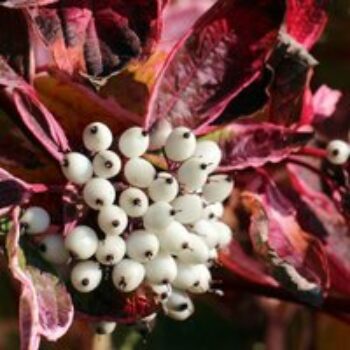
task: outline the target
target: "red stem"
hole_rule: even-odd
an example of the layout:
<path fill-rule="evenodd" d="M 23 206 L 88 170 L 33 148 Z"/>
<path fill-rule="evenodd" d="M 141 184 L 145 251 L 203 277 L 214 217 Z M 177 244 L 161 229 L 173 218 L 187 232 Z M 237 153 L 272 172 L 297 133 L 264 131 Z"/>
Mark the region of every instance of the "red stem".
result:
<path fill-rule="evenodd" d="M 298 153 L 300 155 L 310 156 L 323 159 L 326 158 L 327 154 L 327 150 L 318 148 L 306 146 L 302 148 L 301 148 Z"/>

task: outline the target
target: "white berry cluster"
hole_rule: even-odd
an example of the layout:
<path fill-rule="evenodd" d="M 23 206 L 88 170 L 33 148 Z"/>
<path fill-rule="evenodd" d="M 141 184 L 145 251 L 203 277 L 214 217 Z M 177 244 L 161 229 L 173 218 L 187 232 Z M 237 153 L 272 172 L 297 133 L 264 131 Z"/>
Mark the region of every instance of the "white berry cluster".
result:
<path fill-rule="evenodd" d="M 327 158 L 332 164 L 337 165 L 342 165 L 348 162 L 350 154 L 350 144 L 342 140 L 333 140 L 328 143 L 327 150 Z"/>
<path fill-rule="evenodd" d="M 73 288 L 82 293 L 89 293 L 98 287 L 103 277 L 103 266 L 110 266 L 113 284 L 120 292 L 131 293 L 142 285 L 149 287 L 166 314 L 177 320 L 183 320 L 189 317 L 194 310 L 190 295 L 210 292 L 212 279 L 210 269 L 217 256 L 219 250 L 227 246 L 231 239 L 231 229 L 220 220 L 224 210 L 222 202 L 231 195 L 233 187 L 233 179 L 225 174 L 214 174 L 221 160 L 221 150 L 214 141 L 197 141 L 194 135 L 187 127 L 172 128 L 163 122 L 149 134 L 139 127 L 132 127 L 121 134 L 115 147 L 113 134 L 106 125 L 97 122 L 87 126 L 83 133 L 83 142 L 89 156 L 74 151 L 65 155 L 62 168 L 65 177 L 80 188 L 84 202 L 96 214 L 96 226 L 79 225 L 75 227 L 62 242 L 58 236 L 47 236 L 42 243 L 42 254 L 53 263 L 65 263 L 68 258 L 68 251 L 74 262 L 70 277 Z M 42 232 L 49 226 L 49 217 L 43 209 L 32 207 L 25 212 L 21 220 L 28 233 Z M 167 170 L 159 170 L 145 157 L 146 152 L 161 152 L 168 164 Z"/>

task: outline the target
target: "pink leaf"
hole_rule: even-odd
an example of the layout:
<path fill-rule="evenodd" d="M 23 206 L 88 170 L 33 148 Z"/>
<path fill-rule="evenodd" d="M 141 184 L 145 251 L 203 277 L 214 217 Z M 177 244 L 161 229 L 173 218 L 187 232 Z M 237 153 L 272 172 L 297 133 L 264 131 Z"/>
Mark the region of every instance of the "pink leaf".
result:
<path fill-rule="evenodd" d="M 308 49 L 310 49 L 318 40 L 323 32 L 328 20 L 326 9 L 329 2 L 328 0 L 287 0 L 287 8 L 288 8 L 286 21 L 287 31 L 294 38 Z"/>
<path fill-rule="evenodd" d="M 323 297 L 329 286 L 328 277 L 328 266 L 325 252 L 320 241 L 303 231 L 296 220 L 295 210 L 288 201 L 269 180 L 265 179 L 258 194 L 247 192 L 242 194 L 243 203 L 245 207 L 251 215 L 250 232 L 252 242 L 256 252 L 268 263 L 275 278 L 284 286 L 302 300 L 318 305 L 322 303 Z"/>
<path fill-rule="evenodd" d="M 6 0 L 1 2 L 0 6 L 3 6 L 11 8 L 24 8 L 34 6 L 42 6 L 58 2 L 60 0 Z"/>
<path fill-rule="evenodd" d="M 340 91 L 329 88 L 327 85 L 322 85 L 316 92 L 313 97 L 314 118 L 313 122 L 317 124 L 322 122 L 326 119 L 330 117 L 335 113 L 337 105 L 342 95 Z"/>
<path fill-rule="evenodd" d="M 205 126 L 219 116 L 229 102 L 234 97 L 260 75 L 261 70 L 275 43 L 277 34 L 284 14 L 283 2 L 267 0 L 261 1 L 221 0 L 204 15 L 175 47 L 170 54 L 163 70 L 154 89 L 146 122 L 146 127 L 151 127 L 153 123 L 162 118 L 166 118 L 174 125 L 185 125 L 195 129 Z"/>
<path fill-rule="evenodd" d="M 294 130 L 266 123 L 256 124 L 243 124 L 233 123 L 225 127 L 219 128 L 210 135 L 207 136 L 216 140 L 221 148 L 223 153 L 221 165 L 221 170 L 225 171 L 246 169 L 250 167 L 257 168 L 269 163 L 277 163 L 288 157 L 299 150 L 312 136 L 312 132 Z"/>
<path fill-rule="evenodd" d="M 170 4 L 164 11 L 164 21 L 161 39 L 160 42 L 160 49 L 167 51 L 172 48 L 181 37 L 188 31 L 198 18 L 214 4 L 214 0 L 188 0 L 186 1 L 182 1 Z"/>
<path fill-rule="evenodd" d="M 72 323 L 73 317 L 73 306 L 69 295 L 63 285 L 59 283 L 58 279 L 52 275 L 41 271 L 33 267 L 25 266 L 25 259 L 19 245 L 20 232 L 18 219 L 19 215 L 19 208 L 15 208 L 12 217 L 12 228 L 7 237 L 7 250 L 9 258 L 9 266 L 14 278 L 18 280 L 21 285 L 20 312 L 21 350 L 38 350 L 41 336 L 53 341 L 64 335 Z"/>
<path fill-rule="evenodd" d="M 40 101 L 34 89 L 15 73 L 8 65 L 4 59 L 0 56 L 0 90 L 10 103 L 12 108 L 15 108 L 19 122 L 23 123 L 26 131 L 30 132 L 37 142 L 41 144 L 48 152 L 52 156 L 58 160 L 62 159 L 62 152 L 69 149 L 68 142 L 63 131 L 52 115 Z"/>
<path fill-rule="evenodd" d="M 92 5 L 91 1 L 65 0 L 56 5 L 46 7 L 32 8 L 30 12 L 34 27 L 39 32 L 53 59 L 55 66 L 70 73 L 81 71 L 94 76 L 106 76 L 120 69 L 131 59 L 149 55 L 160 36 L 160 22 L 161 0 L 146 1 L 142 0 L 131 0 L 126 3 L 118 0 L 110 0 L 96 1 Z"/>

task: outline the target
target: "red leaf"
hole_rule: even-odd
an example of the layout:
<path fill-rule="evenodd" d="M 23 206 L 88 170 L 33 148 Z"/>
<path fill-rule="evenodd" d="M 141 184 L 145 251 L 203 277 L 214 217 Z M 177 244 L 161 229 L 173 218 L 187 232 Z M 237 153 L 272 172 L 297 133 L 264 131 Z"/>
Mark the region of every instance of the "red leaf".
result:
<path fill-rule="evenodd" d="M 274 45 L 284 12 L 283 2 L 268 0 L 261 1 L 227 0 L 221 0 L 205 14 L 173 49 L 154 89 L 146 122 L 147 127 L 151 127 L 154 122 L 165 117 L 174 125 L 186 125 L 194 129 L 205 126 L 213 120 L 222 112 L 229 102 L 235 96 L 259 76 L 262 68 Z"/>
<path fill-rule="evenodd" d="M 267 273 L 265 266 L 261 262 L 246 254 L 238 242 L 232 241 L 228 250 L 224 252 L 220 255 L 220 261 L 224 266 L 225 268 L 229 270 L 240 278 L 251 283 L 267 286 L 273 286 L 277 287 L 278 283 L 270 276 Z"/>
<path fill-rule="evenodd" d="M 317 42 L 323 32 L 328 19 L 326 8 L 329 2 L 328 0 L 287 0 L 287 16 L 286 20 L 287 32 L 300 43 L 309 49 Z"/>
<path fill-rule="evenodd" d="M 243 124 L 233 123 L 225 127 L 221 128 L 208 135 L 208 138 L 215 139 L 219 144 L 222 150 L 223 154 L 221 165 L 221 169 L 226 171 L 246 169 L 250 167 L 257 168 L 269 163 L 276 163 L 281 161 L 299 150 L 312 136 L 311 132 L 293 130 L 271 124 L 264 123 L 258 124 Z"/>
<path fill-rule="evenodd" d="M 27 131 L 35 138 L 38 143 L 42 145 L 51 156 L 57 160 L 61 160 L 63 156 L 62 152 L 69 149 L 68 142 L 63 131 L 52 115 L 40 101 L 34 89 L 21 78 L 12 70 L 0 55 L 0 94 L 10 102 L 10 108 L 15 110 L 17 114 L 10 114 L 18 119 L 18 121 L 23 127 Z"/>
<path fill-rule="evenodd" d="M 43 336 L 49 340 L 56 340 L 65 334 L 72 322 L 73 318 L 73 306 L 69 295 L 64 286 L 60 284 L 57 278 L 48 273 L 44 273 L 33 267 L 25 266 L 23 253 L 19 246 L 19 240 L 20 234 L 18 218 L 19 214 L 19 208 L 16 208 L 13 213 L 12 220 L 12 228 L 7 237 L 7 250 L 9 258 L 9 266 L 14 278 L 18 280 L 21 285 L 20 314 L 21 349 L 26 350 L 38 350 L 40 343 L 40 337 Z"/>
<path fill-rule="evenodd" d="M 131 59 L 143 55 L 147 57 L 160 37 L 160 22 L 161 0 L 152 0 L 148 1 L 142 0 L 134 0 L 126 2 L 115 0 L 101 0 L 93 2 L 86 0 L 62 0 L 56 5 L 31 9 L 30 13 L 33 20 L 33 24 L 39 32 L 52 55 L 55 63 L 59 68 L 71 74 L 75 71 L 84 72 L 94 76 L 106 76 L 121 68 Z"/>

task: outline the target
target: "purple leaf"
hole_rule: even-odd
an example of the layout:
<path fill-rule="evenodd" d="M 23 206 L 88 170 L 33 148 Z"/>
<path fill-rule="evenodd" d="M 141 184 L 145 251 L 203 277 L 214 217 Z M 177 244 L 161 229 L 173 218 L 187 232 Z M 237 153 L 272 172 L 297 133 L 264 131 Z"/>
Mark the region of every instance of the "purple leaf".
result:
<path fill-rule="evenodd" d="M 0 56 L 0 93 L 10 105 L 11 112 L 14 108 L 17 113 L 18 122 L 23 125 L 24 129 L 32 135 L 47 151 L 51 156 L 58 160 L 63 158 L 62 152 L 69 149 L 68 142 L 63 131 L 52 115 L 40 101 L 34 89 L 15 73 L 8 65 L 4 59 Z"/>
<path fill-rule="evenodd" d="M 150 127 L 159 119 L 166 118 L 174 125 L 185 125 L 191 128 L 196 129 L 206 125 L 218 117 L 232 99 L 260 75 L 262 68 L 276 41 L 277 33 L 280 27 L 284 13 L 283 1 L 266 1 L 221 0 L 208 11 L 194 26 L 177 45 L 170 54 L 163 70 L 154 89 L 145 126 Z"/>
<path fill-rule="evenodd" d="M 19 208 L 15 208 L 12 217 L 12 228 L 7 237 L 7 250 L 9 258 L 9 266 L 14 278 L 21 283 L 20 313 L 21 349 L 26 350 L 35 350 L 39 349 L 40 341 L 41 336 L 53 341 L 64 335 L 72 323 L 73 317 L 73 307 L 70 296 L 63 285 L 59 283 L 58 279 L 54 276 L 48 273 L 43 272 L 33 267 L 25 266 L 25 258 L 19 244 L 20 233 L 18 220 L 19 214 Z"/>
<path fill-rule="evenodd" d="M 223 154 L 221 165 L 221 169 L 226 171 L 246 169 L 250 167 L 257 168 L 269 163 L 275 163 L 280 162 L 299 150 L 312 136 L 312 132 L 293 130 L 271 124 L 264 123 L 258 124 L 243 124 L 233 123 L 228 126 L 216 129 L 213 133 L 208 135 L 207 138 L 214 139 L 218 142 L 222 150 Z"/>
<path fill-rule="evenodd" d="M 160 21 L 161 1 L 153 0 L 148 1 L 140 0 L 131 0 L 126 3 L 116 0 L 106 0 L 93 2 L 86 0 L 62 0 L 59 4 L 45 7 L 34 8 L 30 10 L 33 23 L 51 54 L 54 62 L 59 68 L 69 73 L 78 72 L 84 72 L 93 76 L 106 76 L 120 69 L 131 59 L 136 58 L 142 55 L 146 56 L 151 52 L 160 35 Z"/>

